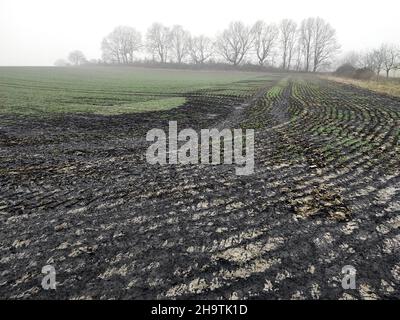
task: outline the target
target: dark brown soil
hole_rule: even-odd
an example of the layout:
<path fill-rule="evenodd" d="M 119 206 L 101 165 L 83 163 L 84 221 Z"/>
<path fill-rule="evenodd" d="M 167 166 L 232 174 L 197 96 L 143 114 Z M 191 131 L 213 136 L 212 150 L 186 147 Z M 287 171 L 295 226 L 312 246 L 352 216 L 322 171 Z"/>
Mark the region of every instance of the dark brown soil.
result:
<path fill-rule="evenodd" d="M 214 96 L 198 93 L 188 97 L 188 104 L 172 111 L 116 116 L 69 115 L 48 118 L 12 116 L 0 116 L 0 253 L 0 298 L 53 298 L 150 299 L 154 298 L 193 299 L 241 298 L 256 299 L 400 299 L 400 167 L 399 148 L 400 100 L 312 78 L 291 78 L 279 96 L 270 96 L 266 93 L 275 83 L 260 83 L 260 89 L 254 97 Z M 146 132 L 153 128 L 165 128 L 172 119 L 178 121 L 178 128 L 256 128 L 255 174 L 250 176 L 236 176 L 234 165 L 151 166 L 146 163 L 145 152 L 149 144 L 145 140 Z M 57 271 L 57 290 L 47 292 L 41 288 L 42 266 L 52 264 Z M 357 269 L 355 290 L 343 290 L 341 269 L 346 265 L 352 265 Z"/>

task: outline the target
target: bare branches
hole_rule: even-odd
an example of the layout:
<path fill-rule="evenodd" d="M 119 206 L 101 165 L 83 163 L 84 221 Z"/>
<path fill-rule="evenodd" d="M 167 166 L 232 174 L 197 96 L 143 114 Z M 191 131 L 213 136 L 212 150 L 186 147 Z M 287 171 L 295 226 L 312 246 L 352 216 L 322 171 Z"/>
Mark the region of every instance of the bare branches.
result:
<path fill-rule="evenodd" d="M 181 63 L 182 63 L 184 58 L 189 54 L 189 48 L 190 34 L 179 25 L 175 25 L 171 30 L 170 35 L 171 47 L 170 45 L 171 52 L 174 56 L 176 62 L 180 64 Z"/>
<path fill-rule="evenodd" d="M 153 23 L 147 30 L 144 45 L 140 33 L 133 28 L 125 26 L 119 26 L 103 39 L 101 46 L 102 52 L 102 61 L 93 63 L 130 64 L 140 59 L 156 61 L 162 63 L 172 62 L 178 64 L 191 62 L 195 64 L 203 64 L 212 57 L 215 63 L 223 62 L 237 66 L 245 62 L 250 64 L 257 63 L 260 69 L 267 65 L 279 67 L 285 70 L 307 71 L 317 71 L 330 64 L 331 60 L 338 48 L 334 29 L 321 18 L 308 18 L 303 20 L 298 27 L 295 21 L 288 19 L 281 20 L 279 24 L 268 23 L 259 20 L 252 26 L 247 25 L 240 21 L 234 21 L 214 39 L 208 37 L 204 35 L 193 36 L 180 25 L 168 27 L 160 23 Z"/>
<path fill-rule="evenodd" d="M 295 46 L 297 25 L 293 20 L 287 19 L 283 19 L 279 25 L 280 35 L 280 40 L 282 52 L 282 68 L 285 70 L 290 68 L 294 46 Z"/>
<path fill-rule="evenodd" d="M 315 20 L 313 36 L 314 48 L 314 59 L 313 72 L 315 72 L 322 66 L 329 63 L 330 59 L 340 47 L 337 42 L 336 38 L 336 34 L 335 30 L 331 27 L 329 23 L 325 22 L 323 19 L 318 17 Z"/>
<path fill-rule="evenodd" d="M 107 62 L 122 64 L 128 64 L 133 62 L 134 57 L 134 53 L 140 50 L 142 46 L 141 34 L 132 27 L 124 26 L 119 26 L 112 31 L 108 36 L 104 38 L 102 42 L 103 60 Z"/>
<path fill-rule="evenodd" d="M 218 52 L 227 62 L 232 64 L 235 66 L 239 65 L 243 60 L 243 59 L 248 52 L 252 45 L 253 40 L 252 38 L 251 29 L 239 21 L 230 23 L 228 29 L 224 30 L 222 34 L 217 38 L 216 48 Z"/>
<path fill-rule="evenodd" d="M 264 65 L 266 59 L 270 56 L 275 45 L 277 40 L 279 31 L 276 25 L 272 24 L 268 25 L 262 21 L 257 21 L 251 30 L 253 35 L 254 43 L 253 44 L 258 61 L 259 65 Z"/>
<path fill-rule="evenodd" d="M 360 64 L 363 68 L 368 69 L 374 72 L 378 78 L 383 68 L 384 58 L 382 47 L 379 49 L 377 49 L 366 52 L 364 55 L 361 55 L 360 62 Z"/>
<path fill-rule="evenodd" d="M 390 72 L 394 70 L 399 69 L 400 63 L 400 52 L 399 48 L 394 45 L 387 44 L 383 44 L 377 49 L 370 50 L 364 53 L 360 53 L 352 52 L 348 53 L 342 61 L 342 66 L 346 65 L 358 70 L 369 71 L 376 75 L 377 79 L 379 79 L 380 73 L 384 70 L 386 74 L 386 78 L 389 78 Z"/>
<path fill-rule="evenodd" d="M 170 42 L 170 32 L 168 28 L 159 23 L 155 23 L 147 30 L 146 41 L 146 45 L 147 49 L 152 56 L 154 60 L 158 59 L 162 64 L 167 62 L 168 53 L 171 47 Z"/>
<path fill-rule="evenodd" d="M 78 66 L 83 64 L 86 62 L 86 58 L 84 54 L 80 50 L 76 50 L 74 51 L 73 51 L 69 54 L 68 59 L 72 65 Z"/>
<path fill-rule="evenodd" d="M 381 46 L 380 51 L 380 56 L 382 60 L 383 69 L 386 71 L 386 76 L 388 79 L 390 71 L 393 70 L 398 69 L 400 64 L 399 60 L 400 56 L 399 49 L 392 45 L 385 44 Z"/>
<path fill-rule="evenodd" d="M 301 51 L 303 55 L 304 63 L 304 68 L 306 72 L 310 71 L 310 67 L 312 58 L 313 51 L 312 47 L 313 43 L 313 36 L 314 32 L 315 18 L 307 18 L 301 22 L 299 33 L 299 46 L 301 47 Z"/>
<path fill-rule="evenodd" d="M 211 39 L 205 36 L 201 35 L 202 36 L 195 37 L 191 37 L 189 40 L 189 53 L 192 60 L 195 64 L 202 64 L 213 55 L 214 48 L 214 44 Z"/>
<path fill-rule="evenodd" d="M 342 58 L 341 63 L 342 64 L 347 64 L 352 66 L 356 68 L 368 68 L 368 64 L 365 56 L 358 52 L 354 51 L 349 51 L 351 52 L 346 53 L 344 57 Z"/>

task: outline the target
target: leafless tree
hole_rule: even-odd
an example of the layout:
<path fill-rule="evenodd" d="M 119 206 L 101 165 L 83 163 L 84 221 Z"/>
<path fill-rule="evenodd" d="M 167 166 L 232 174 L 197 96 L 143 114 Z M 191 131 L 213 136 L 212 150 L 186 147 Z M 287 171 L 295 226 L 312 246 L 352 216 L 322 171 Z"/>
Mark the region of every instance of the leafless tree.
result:
<path fill-rule="evenodd" d="M 313 36 L 313 72 L 316 72 L 321 66 L 329 64 L 330 60 L 339 48 L 336 38 L 336 31 L 331 27 L 329 23 L 325 22 L 323 19 L 318 17 L 319 18 L 315 18 L 315 22 Z"/>
<path fill-rule="evenodd" d="M 278 29 L 276 25 L 272 24 L 268 25 L 262 21 L 257 21 L 254 25 L 251 31 L 252 31 L 254 42 L 254 49 L 258 59 L 258 63 L 261 65 L 264 65 L 265 61 L 271 54 L 276 42 L 278 35 Z"/>
<path fill-rule="evenodd" d="M 383 68 L 386 72 L 386 77 L 389 78 L 390 71 L 393 70 L 397 69 L 399 66 L 399 62 L 398 60 L 400 55 L 399 54 L 399 49 L 392 45 L 385 44 L 381 46 L 381 52 L 383 63 Z"/>
<path fill-rule="evenodd" d="M 291 69 L 292 61 L 295 56 L 295 55 L 297 48 L 297 30 L 296 28 L 291 38 L 290 39 L 288 49 L 287 65 L 287 69 L 289 70 Z"/>
<path fill-rule="evenodd" d="M 268 64 L 273 67 L 278 67 L 278 65 L 280 54 L 277 50 L 273 50 L 271 53 L 271 54 Z"/>
<path fill-rule="evenodd" d="M 384 56 L 383 47 L 379 48 L 381 49 L 377 49 L 373 50 L 372 54 L 374 70 L 375 71 L 377 75 L 377 79 L 379 79 L 380 72 L 382 71 L 383 67 L 384 60 Z"/>
<path fill-rule="evenodd" d="M 354 51 L 349 51 L 351 52 L 347 52 L 341 60 L 341 64 L 348 64 L 356 68 L 367 67 L 363 65 L 366 62 L 365 59 L 366 56 L 361 54 L 361 53 Z"/>
<path fill-rule="evenodd" d="M 189 48 L 190 34 L 188 31 L 184 30 L 182 26 L 178 25 L 176 25 L 172 27 L 170 34 L 171 52 L 174 56 L 176 62 L 178 63 L 182 63 L 184 58 L 189 54 Z"/>
<path fill-rule="evenodd" d="M 71 63 L 71 64 L 76 66 L 84 64 L 86 62 L 86 58 L 84 54 L 80 50 L 77 50 L 73 51 L 69 54 L 68 59 Z"/>
<path fill-rule="evenodd" d="M 134 58 L 134 53 L 140 50 L 142 46 L 142 41 L 140 32 L 136 31 L 134 28 L 126 26 L 119 26 L 114 29 L 108 36 L 103 39 L 102 44 L 103 60 L 110 63 L 127 64 L 132 63 Z"/>
<path fill-rule="evenodd" d="M 300 71 L 304 69 L 306 67 L 303 67 L 303 58 L 305 55 L 303 51 L 304 49 L 300 34 L 299 33 L 297 40 L 297 42 L 294 49 L 295 55 L 295 61 L 294 68 L 296 71 Z"/>
<path fill-rule="evenodd" d="M 147 49 L 152 55 L 154 59 L 158 58 L 160 62 L 164 63 L 167 62 L 168 54 L 170 47 L 170 32 L 168 28 L 159 23 L 155 23 L 147 30 L 146 41 L 146 45 Z"/>
<path fill-rule="evenodd" d="M 280 35 L 280 40 L 282 52 L 282 67 L 284 70 L 290 68 L 293 52 L 294 47 L 296 42 L 296 36 L 297 24 L 293 20 L 287 19 L 283 19 L 279 25 Z"/>
<path fill-rule="evenodd" d="M 307 18 L 302 21 L 300 26 L 299 35 L 299 40 L 304 59 L 304 70 L 309 73 L 312 60 L 313 50 L 312 51 L 313 43 L 313 38 L 315 22 L 315 18 Z"/>
<path fill-rule="evenodd" d="M 231 63 L 236 66 L 240 64 L 250 49 L 253 41 L 251 32 L 251 28 L 250 28 L 241 22 L 238 21 L 230 23 L 228 29 L 226 29 L 218 38 L 216 44 L 216 48 L 218 52 L 227 62 Z"/>
<path fill-rule="evenodd" d="M 375 72 L 375 62 L 374 51 L 368 51 L 359 56 L 359 61 L 358 66 L 359 64 L 362 68 L 366 68 L 371 70 Z"/>
<path fill-rule="evenodd" d="M 376 75 L 378 81 L 380 73 L 383 69 L 384 63 L 384 46 L 382 46 L 378 49 L 370 50 L 363 54 L 360 59 L 360 65 L 362 68 L 366 68 L 372 70 Z"/>
<path fill-rule="evenodd" d="M 212 40 L 202 35 L 195 37 L 191 37 L 189 41 L 189 53 L 193 62 L 197 64 L 202 64 L 213 55 L 214 44 L 213 44 Z"/>

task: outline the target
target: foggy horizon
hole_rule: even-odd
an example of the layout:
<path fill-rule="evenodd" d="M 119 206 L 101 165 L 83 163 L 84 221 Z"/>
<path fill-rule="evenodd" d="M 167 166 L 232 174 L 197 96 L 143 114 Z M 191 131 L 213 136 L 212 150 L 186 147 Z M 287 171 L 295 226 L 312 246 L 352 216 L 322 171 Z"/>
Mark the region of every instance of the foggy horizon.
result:
<path fill-rule="evenodd" d="M 143 39 L 149 26 L 154 22 L 159 22 L 168 26 L 179 24 L 196 36 L 202 34 L 213 37 L 226 28 L 231 21 L 240 20 L 247 24 L 252 24 L 258 20 L 262 20 L 268 23 L 276 23 L 285 18 L 292 19 L 299 23 L 305 18 L 318 16 L 329 22 L 336 31 L 338 43 L 342 46 L 339 55 L 351 51 L 361 51 L 377 47 L 384 43 L 400 44 L 398 37 L 400 26 L 397 19 L 399 5 L 393 0 L 381 0 L 378 7 L 371 1 L 352 1 L 338 0 L 334 5 L 315 0 L 295 1 L 283 0 L 278 3 L 272 3 L 256 0 L 248 0 L 243 6 L 238 2 L 205 0 L 197 8 L 193 1 L 185 2 L 175 0 L 166 2 L 157 0 L 145 2 L 127 1 L 123 0 L 87 2 L 39 0 L 34 2 L 25 0 L 0 0 L 0 66 L 52 66 L 57 59 L 66 59 L 69 52 L 77 49 L 82 51 L 88 59 L 101 59 L 101 40 L 117 26 L 122 25 L 130 26 L 141 32 Z"/>

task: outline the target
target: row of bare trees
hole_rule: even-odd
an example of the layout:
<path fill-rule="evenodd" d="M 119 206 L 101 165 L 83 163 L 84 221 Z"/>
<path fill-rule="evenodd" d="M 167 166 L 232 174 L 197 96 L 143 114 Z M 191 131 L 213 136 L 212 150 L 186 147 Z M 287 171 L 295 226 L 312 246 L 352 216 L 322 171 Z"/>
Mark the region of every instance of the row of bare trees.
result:
<path fill-rule="evenodd" d="M 390 72 L 396 70 L 400 69 L 400 48 L 392 44 L 383 44 L 378 48 L 370 50 L 363 53 L 355 52 L 350 52 L 342 59 L 342 63 L 352 65 L 353 67 L 360 68 L 368 69 L 374 72 L 378 77 L 383 70 L 387 78 L 389 78 Z"/>
<path fill-rule="evenodd" d="M 309 18 L 302 21 L 299 27 L 293 20 L 285 19 L 278 24 L 268 24 L 262 21 L 257 21 L 254 25 L 250 26 L 239 21 L 233 22 L 213 40 L 205 35 L 193 36 L 179 24 L 170 28 L 158 23 L 153 23 L 147 31 L 144 42 L 140 33 L 132 27 L 122 26 L 117 27 L 107 36 L 102 41 L 103 62 L 115 64 L 128 64 L 133 62 L 135 57 L 148 53 L 152 60 L 163 63 L 169 62 L 202 64 L 211 59 L 220 59 L 235 66 L 239 65 L 244 62 L 257 62 L 260 66 L 269 65 L 278 66 L 286 70 L 318 71 L 322 66 L 328 65 L 339 47 L 336 40 L 335 31 L 329 24 L 320 18 Z"/>

